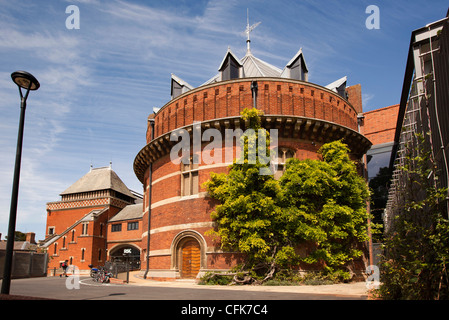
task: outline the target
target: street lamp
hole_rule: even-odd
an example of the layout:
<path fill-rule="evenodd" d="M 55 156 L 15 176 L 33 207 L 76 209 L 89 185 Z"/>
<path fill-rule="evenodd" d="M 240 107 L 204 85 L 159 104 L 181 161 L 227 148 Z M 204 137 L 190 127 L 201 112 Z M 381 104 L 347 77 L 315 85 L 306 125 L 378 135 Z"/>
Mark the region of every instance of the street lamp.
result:
<path fill-rule="evenodd" d="M 13 183 L 10 212 L 7 243 L 3 277 L 1 292 L 3 294 L 9 294 L 12 269 L 12 262 L 14 245 L 16 220 L 18 199 L 19 182 L 21 161 L 24 124 L 25 116 L 26 102 L 30 90 L 36 90 L 41 86 L 35 77 L 29 73 L 24 71 L 16 71 L 11 74 L 11 77 L 14 83 L 18 86 L 21 99 L 21 107 L 18 136 Z M 24 96 L 22 92 L 22 89 L 27 90 Z"/>

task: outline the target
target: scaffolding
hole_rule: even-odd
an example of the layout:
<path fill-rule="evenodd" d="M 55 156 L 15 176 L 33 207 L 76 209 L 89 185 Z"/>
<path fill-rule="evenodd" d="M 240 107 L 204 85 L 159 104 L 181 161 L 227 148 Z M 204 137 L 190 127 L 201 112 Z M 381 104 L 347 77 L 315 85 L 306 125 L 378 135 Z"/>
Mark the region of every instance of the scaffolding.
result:
<path fill-rule="evenodd" d="M 436 137 L 442 138 L 440 126 L 433 123 L 439 121 L 436 106 L 436 89 L 434 76 L 435 72 L 434 54 L 440 50 L 438 34 L 439 35 L 447 18 L 445 18 L 416 31 L 412 35 L 409 59 L 413 58 L 413 70 L 408 70 L 405 72 L 413 72 L 412 80 L 410 85 L 403 115 L 402 125 L 397 145 L 396 153 L 391 156 L 394 158 L 391 183 L 389 190 L 387 204 L 383 216 L 385 231 L 388 232 L 393 218 L 399 208 L 403 207 L 404 198 L 403 189 L 404 191 L 409 180 L 407 172 L 401 169 L 406 163 L 407 152 L 417 152 L 410 148 L 416 141 L 416 137 L 417 133 L 425 134 L 432 151 L 432 163 L 435 159 L 435 155 L 439 150 L 435 149 L 432 132 L 432 128 L 440 130 Z M 444 160 L 441 162 L 446 165 L 445 172 L 448 173 L 446 157 L 443 151 Z M 433 180 L 437 180 L 436 172 L 433 172 Z M 429 106 L 433 106 L 435 110 L 429 110 Z M 403 86 L 407 86 L 406 79 Z M 429 103 L 430 98 L 435 100 Z M 430 116 L 434 115 L 435 111 L 437 116 Z"/>

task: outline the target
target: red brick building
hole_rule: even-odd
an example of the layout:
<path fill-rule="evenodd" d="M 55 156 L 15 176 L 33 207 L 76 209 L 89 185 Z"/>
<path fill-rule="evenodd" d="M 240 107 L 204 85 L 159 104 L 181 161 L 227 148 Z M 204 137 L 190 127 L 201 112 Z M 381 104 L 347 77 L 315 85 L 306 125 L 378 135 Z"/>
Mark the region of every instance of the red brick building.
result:
<path fill-rule="evenodd" d="M 379 173 L 379 169 L 385 167 L 389 167 L 389 163 L 392 149 L 394 142 L 397 121 L 399 109 L 399 104 L 370 111 L 364 113 L 364 119 L 363 134 L 374 144 L 367 153 L 368 159 L 368 174 L 369 178 L 373 178 Z"/>
<path fill-rule="evenodd" d="M 202 155 L 208 151 L 209 140 L 202 135 L 210 128 L 217 129 L 225 137 L 227 130 L 245 130 L 246 124 L 240 118 L 240 111 L 255 106 L 264 112 L 262 123 L 265 129 L 278 129 L 278 161 L 280 165 L 278 175 L 282 173 L 282 165 L 288 157 L 317 159 L 317 150 L 325 143 L 341 139 L 350 146 L 352 158 L 361 164 L 362 157 L 370 148 L 372 144 L 359 130 L 363 126 L 361 92 L 360 84 L 346 89 L 346 76 L 325 87 L 308 82 L 308 71 L 302 49 L 281 69 L 271 65 L 255 57 L 248 48 L 246 56 L 239 59 L 228 49 L 218 70 L 218 74 L 196 89 L 172 74 L 172 99 L 148 118 L 147 143 L 137 155 L 134 162 L 134 171 L 144 187 L 142 250 L 142 268 L 148 278 L 158 279 L 195 278 L 209 270 L 228 270 L 238 262 L 239 254 L 234 252 L 224 252 L 214 246 L 214 242 L 205 232 L 214 226 L 209 216 L 216 204 L 207 194 L 202 184 L 209 179 L 211 172 L 227 172 L 230 161 L 224 155 L 231 153 L 235 158 L 236 148 L 235 143 L 228 145 L 223 139 L 213 151 L 219 155 L 213 163 L 206 163 Z M 193 141 L 195 132 L 199 132 L 204 141 L 199 151 L 190 149 L 189 164 L 175 163 L 170 159 L 170 152 L 179 140 L 179 128 L 188 133 L 189 139 Z M 195 163 L 194 159 L 199 159 L 199 163 Z"/>
<path fill-rule="evenodd" d="M 49 270 L 59 269 L 63 261 L 68 260 L 70 265 L 75 265 L 82 271 L 89 270 L 88 265 L 104 265 L 105 261 L 121 256 L 123 248 L 132 248 L 135 255 L 140 258 L 140 248 L 142 229 L 142 203 L 135 204 L 139 199 L 138 195 L 131 192 L 113 170 L 109 167 L 102 168 L 91 168 L 91 170 L 62 193 L 60 201 L 47 203 L 47 213 L 46 238 L 41 246 L 47 249 L 50 261 L 48 266 Z"/>
<path fill-rule="evenodd" d="M 248 46 L 248 53 L 240 60 L 228 49 L 215 77 L 195 88 L 173 74 L 171 82 L 171 99 L 159 110 L 148 117 L 147 143 L 134 159 L 134 172 L 143 185 L 143 204 L 124 184 L 111 168 L 93 169 L 61 194 L 61 201 L 47 203 L 47 229 L 44 244 L 51 258 L 49 269 L 58 268 L 65 259 L 82 270 L 88 270 L 88 264 L 103 265 L 106 260 L 121 259 L 124 249 L 131 249 L 131 259 L 138 268 L 139 264 L 146 277 L 159 280 L 197 277 L 209 270 L 228 270 L 236 264 L 240 256 L 235 252 L 224 252 L 214 246 L 214 241 L 205 233 L 214 226 L 209 216 L 217 203 L 208 197 L 202 184 L 209 179 L 211 172 L 226 172 L 238 152 L 234 138 L 230 144 L 223 140 L 216 141 L 220 147 L 210 150 L 210 140 L 203 135 L 209 129 L 216 129 L 224 138 L 227 132 L 235 133 L 240 129 L 245 130 L 246 124 L 240 118 L 240 112 L 245 108 L 256 107 L 264 112 L 262 123 L 267 130 L 276 129 L 278 134 L 277 158 L 279 165 L 275 175 L 280 176 L 286 159 L 292 157 L 317 159 L 317 151 L 324 143 L 341 139 L 350 146 L 352 158 L 359 163 L 362 172 L 364 154 L 368 153 L 368 168 L 377 161 L 377 156 L 390 151 L 397 117 L 397 106 L 371 111 L 363 114 L 361 85 L 346 87 L 346 76 L 325 87 L 308 82 L 308 69 L 301 49 L 281 70 L 255 57 Z M 180 128 L 192 142 L 196 131 L 204 141 L 199 150 L 190 149 L 186 164 L 172 161 L 169 154 L 180 138 Z M 214 155 L 212 163 L 205 161 L 204 154 Z"/>

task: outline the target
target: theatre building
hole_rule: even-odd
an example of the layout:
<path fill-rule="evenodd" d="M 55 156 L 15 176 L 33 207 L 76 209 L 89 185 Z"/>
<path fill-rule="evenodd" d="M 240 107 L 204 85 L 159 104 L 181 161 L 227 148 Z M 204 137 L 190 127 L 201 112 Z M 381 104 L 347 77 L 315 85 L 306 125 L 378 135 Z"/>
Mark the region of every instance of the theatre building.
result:
<path fill-rule="evenodd" d="M 367 150 L 377 150 L 370 159 L 381 165 L 376 154 L 390 151 L 391 134 L 385 134 L 384 116 L 396 118 L 391 123 L 396 123 L 397 108 L 389 108 L 363 117 L 361 85 L 346 87 L 347 79 L 343 77 L 325 87 L 308 81 L 308 68 L 301 48 L 281 69 L 253 56 L 248 39 L 246 55 L 240 60 L 229 48 L 217 68 L 218 74 L 196 88 L 172 73 L 171 80 L 171 99 L 155 113 L 149 115 L 146 136 L 146 144 L 134 158 L 134 171 L 143 186 L 143 199 L 129 190 L 111 168 L 93 168 L 61 194 L 60 201 L 47 203 L 47 229 L 44 244 L 51 258 L 49 269 L 58 268 L 65 259 L 82 270 L 88 270 L 88 265 L 104 265 L 105 261 L 120 260 L 125 250 L 130 253 L 134 267 L 140 267 L 144 276 L 149 279 L 168 280 L 183 278 L 197 278 L 208 271 L 226 271 L 236 265 L 241 257 L 238 252 L 223 252 L 206 232 L 215 226 L 210 216 L 218 202 L 208 197 L 203 185 L 209 178 L 211 173 L 225 173 L 238 152 L 234 136 L 231 144 L 224 140 L 226 133 L 244 131 L 248 125 L 239 117 L 243 109 L 255 107 L 263 112 L 262 125 L 267 130 L 275 129 L 278 137 L 277 155 L 278 169 L 274 178 L 281 177 L 286 159 L 294 157 L 300 159 L 318 159 L 317 151 L 325 143 L 341 139 L 350 147 L 350 156 L 357 164 L 361 175 L 367 162 Z M 180 161 L 172 161 L 170 154 L 182 137 L 188 140 L 188 151 Z M 214 129 L 221 134 L 211 153 L 210 144 L 215 138 L 206 138 L 207 129 Z M 197 150 L 191 146 L 196 134 L 204 140 Z M 205 160 L 204 154 L 213 154 L 213 162 Z M 376 149 L 371 140 L 381 147 Z M 370 122 L 375 123 L 375 127 L 370 127 Z"/>
<path fill-rule="evenodd" d="M 299 159 L 318 159 L 317 151 L 325 143 L 341 139 L 349 146 L 351 159 L 357 161 L 362 174 L 364 156 L 373 144 L 360 131 L 364 124 L 362 110 L 361 85 L 346 88 L 346 76 L 326 86 L 317 85 L 308 81 L 308 68 L 301 49 L 280 69 L 252 55 L 249 40 L 246 56 L 240 59 L 228 48 L 218 69 L 218 74 L 200 86 L 195 88 L 173 74 L 171 80 L 171 99 L 155 113 L 148 116 L 147 143 L 135 157 L 134 172 L 144 186 L 142 230 L 142 249 L 141 264 L 143 272 L 147 278 L 162 280 L 182 278 L 196 278 L 208 271 L 228 270 L 238 263 L 239 254 L 235 252 L 225 252 L 215 246 L 214 240 L 205 233 L 215 225 L 209 216 L 217 202 L 208 197 L 202 184 L 209 179 L 211 172 L 220 173 L 228 171 L 228 166 L 233 162 L 224 156 L 230 154 L 236 156 L 235 143 L 230 147 L 223 139 L 213 153 L 222 155 L 220 161 L 206 162 L 202 156 L 212 139 L 204 139 L 203 133 L 210 128 L 217 129 L 223 136 L 230 130 L 246 129 L 246 123 L 239 117 L 242 109 L 255 107 L 263 112 L 262 124 L 265 129 L 278 129 L 278 171 L 274 176 L 281 176 L 284 162 L 293 156 Z M 197 131 L 205 141 L 197 154 L 191 146 L 188 164 L 171 161 L 170 152 L 180 140 L 180 130 L 187 132 L 192 142 Z"/>

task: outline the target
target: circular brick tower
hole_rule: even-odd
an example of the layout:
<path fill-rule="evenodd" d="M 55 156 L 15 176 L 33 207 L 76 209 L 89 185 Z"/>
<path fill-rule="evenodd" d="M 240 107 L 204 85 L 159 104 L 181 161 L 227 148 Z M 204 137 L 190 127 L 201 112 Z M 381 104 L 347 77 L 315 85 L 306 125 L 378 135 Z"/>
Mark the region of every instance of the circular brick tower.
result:
<path fill-rule="evenodd" d="M 246 129 L 246 123 L 239 117 L 242 109 L 255 107 L 263 112 L 262 125 L 268 130 L 276 130 L 278 137 L 277 155 L 279 165 L 274 177 L 281 176 L 285 160 L 289 157 L 318 159 L 317 150 L 325 143 L 340 139 L 349 145 L 353 160 L 360 160 L 372 144 L 358 130 L 358 116 L 361 112 L 361 101 L 354 101 L 360 94 L 351 95 L 353 91 L 346 87 L 346 76 L 325 87 L 308 82 L 308 71 L 302 49 L 281 70 L 257 58 L 252 54 L 248 43 L 248 53 L 240 60 L 228 49 L 215 77 L 195 88 L 173 74 L 171 84 L 171 100 L 148 118 L 147 143 L 136 156 L 134 163 L 134 171 L 144 188 L 144 205 L 141 266 L 147 278 L 162 280 L 181 278 L 195 278 L 207 271 L 228 270 L 238 263 L 241 256 L 235 252 L 224 252 L 214 246 L 213 239 L 204 234 L 215 225 L 209 216 L 217 203 L 208 196 L 202 184 L 209 179 L 211 172 L 219 173 L 226 172 L 237 152 L 235 142 L 229 145 L 226 134 Z M 178 146 L 180 138 L 187 138 L 190 143 L 187 163 L 172 160 L 169 153 Z M 223 139 L 218 141 L 205 134 L 208 129 L 215 129 Z M 192 145 L 196 134 L 203 140 L 198 151 Z M 204 153 L 208 155 L 213 161 L 205 161 Z M 210 147 L 212 139 L 214 147 L 213 153 Z"/>

